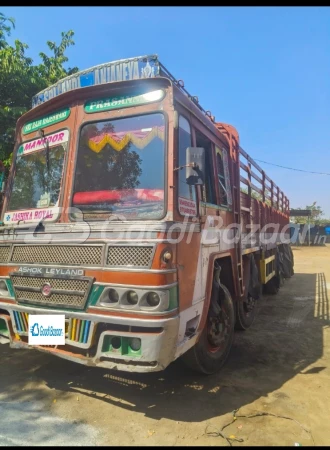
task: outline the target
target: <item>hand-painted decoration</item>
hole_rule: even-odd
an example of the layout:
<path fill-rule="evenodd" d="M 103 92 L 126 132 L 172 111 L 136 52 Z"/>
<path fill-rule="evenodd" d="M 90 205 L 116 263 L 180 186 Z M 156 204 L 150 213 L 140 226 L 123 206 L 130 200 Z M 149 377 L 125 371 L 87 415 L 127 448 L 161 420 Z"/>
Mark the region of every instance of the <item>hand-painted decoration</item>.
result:
<path fill-rule="evenodd" d="M 179 204 L 179 210 L 180 214 L 185 215 L 192 216 L 196 216 L 197 214 L 197 206 L 195 201 L 191 200 L 181 197 L 178 198 Z"/>
<path fill-rule="evenodd" d="M 161 100 L 164 97 L 165 93 L 162 89 L 134 96 L 125 96 L 111 97 L 106 99 L 102 99 L 90 101 L 86 102 L 84 109 L 88 113 L 95 113 L 108 110 L 119 109 L 128 107 L 141 105 L 152 102 Z"/>
<path fill-rule="evenodd" d="M 54 208 L 42 209 L 37 209 L 21 211 L 11 211 L 6 213 L 4 217 L 4 223 L 9 224 L 7 223 L 28 222 L 32 222 L 49 221 L 56 220 L 58 217 L 60 212 L 59 207 L 52 207 Z"/>
<path fill-rule="evenodd" d="M 152 78 L 159 75 L 159 64 L 157 55 L 149 55 L 110 62 L 103 64 L 81 71 L 62 79 L 58 82 L 42 91 L 33 97 L 32 102 L 32 108 L 33 108 L 63 93 L 76 89 L 113 82 L 147 78 Z"/>
<path fill-rule="evenodd" d="M 42 138 L 37 139 L 24 143 L 19 147 L 17 155 L 19 156 L 23 155 L 40 150 L 45 149 L 46 141 L 50 147 L 64 143 L 68 141 L 69 137 L 69 130 L 64 130 L 49 135 Z"/>
<path fill-rule="evenodd" d="M 29 122 L 26 123 L 23 127 L 23 134 L 27 134 L 42 128 L 58 123 L 65 120 L 69 117 L 70 113 L 70 108 L 66 108 L 64 109 L 56 112 L 33 121 Z"/>

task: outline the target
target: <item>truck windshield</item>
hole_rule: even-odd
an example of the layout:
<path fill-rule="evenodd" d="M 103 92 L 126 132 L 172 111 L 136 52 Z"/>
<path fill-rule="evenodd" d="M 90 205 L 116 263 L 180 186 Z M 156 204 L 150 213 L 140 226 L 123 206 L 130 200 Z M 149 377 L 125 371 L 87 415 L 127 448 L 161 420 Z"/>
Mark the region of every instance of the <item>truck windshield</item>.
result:
<path fill-rule="evenodd" d="M 108 216 L 114 214 L 126 219 L 154 219 L 161 218 L 164 214 L 164 153 L 165 121 L 162 113 L 155 113 L 114 120 L 90 123 L 85 125 L 81 130 L 76 167 L 73 199 L 72 204 L 83 212 L 85 218 L 98 219 L 104 214 Z"/>
<path fill-rule="evenodd" d="M 45 137 L 24 143 L 18 149 L 14 176 L 11 194 L 7 210 L 25 210 L 37 208 L 44 208 L 58 205 L 62 177 L 64 157 L 67 148 L 68 136 L 68 131 L 65 130 Z M 47 151 L 46 140 L 48 141 L 48 149 Z"/>

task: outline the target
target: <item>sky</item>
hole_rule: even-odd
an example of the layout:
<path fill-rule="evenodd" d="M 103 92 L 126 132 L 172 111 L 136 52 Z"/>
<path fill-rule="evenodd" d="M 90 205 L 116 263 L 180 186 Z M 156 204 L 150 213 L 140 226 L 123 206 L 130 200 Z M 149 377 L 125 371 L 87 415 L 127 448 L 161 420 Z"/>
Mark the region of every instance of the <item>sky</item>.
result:
<path fill-rule="evenodd" d="M 27 53 L 37 64 L 40 60 L 39 52 L 48 50 L 46 40 L 59 42 L 61 31 L 75 30 L 75 46 L 68 49 L 69 67 L 78 66 L 80 70 L 110 61 L 148 54 L 158 54 L 160 61 L 178 79 L 183 79 L 187 90 L 193 95 L 197 95 L 202 108 L 211 111 L 217 121 L 228 123 L 236 127 L 240 136 L 240 144 L 253 158 L 281 165 L 304 170 L 330 173 L 330 7 L 2 7 L 0 11 L 16 19 L 16 27 L 10 39 L 19 39 L 30 45 Z M 304 207 L 316 201 L 323 209 L 326 217 L 330 219 L 330 176 L 312 174 L 284 169 L 257 162 L 288 197 L 292 208 Z"/>

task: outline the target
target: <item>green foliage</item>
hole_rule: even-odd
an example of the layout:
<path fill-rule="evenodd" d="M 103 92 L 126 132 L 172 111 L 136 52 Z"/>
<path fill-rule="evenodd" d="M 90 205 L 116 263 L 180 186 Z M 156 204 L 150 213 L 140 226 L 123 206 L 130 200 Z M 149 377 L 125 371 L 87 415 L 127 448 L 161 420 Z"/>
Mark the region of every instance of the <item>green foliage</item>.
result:
<path fill-rule="evenodd" d="M 7 46 L 6 36 L 10 36 L 11 32 L 11 28 L 15 28 L 15 19 L 13 18 L 7 18 L 4 14 L 0 12 L 0 49 L 1 49 Z"/>
<path fill-rule="evenodd" d="M 58 47 L 55 42 L 47 41 L 48 48 L 53 52 L 53 56 L 49 57 L 44 53 L 42 52 L 39 54 L 41 58 L 43 63 L 39 67 L 41 73 L 44 79 L 48 81 L 49 85 L 56 83 L 60 79 L 72 74 L 78 71 L 77 67 L 66 69 L 62 65 L 67 62 L 68 58 L 65 56 L 65 52 L 68 47 L 75 44 L 73 39 L 74 33 L 71 29 L 70 31 L 61 33 L 61 42 Z"/>
<path fill-rule="evenodd" d="M 61 33 L 61 41 L 59 45 L 49 40 L 47 44 L 50 51 L 50 56 L 40 52 L 41 64 L 34 65 L 32 59 L 26 55 L 28 45 L 16 39 L 12 47 L 7 40 L 15 26 L 15 22 L 13 18 L 7 18 L 4 14 L 0 13 L 0 128 L 0 160 L 2 160 L 7 168 L 10 166 L 15 137 L 15 129 L 17 120 L 20 116 L 31 108 L 32 97 L 42 90 L 58 81 L 60 79 L 78 71 L 77 67 L 65 69 L 64 64 L 68 62 L 65 52 L 68 47 L 74 45 L 73 37 L 75 32 L 71 31 Z"/>
<path fill-rule="evenodd" d="M 309 222 L 314 225 L 320 225 L 318 226 L 326 225 L 330 223 L 330 219 L 325 219 L 321 217 L 325 214 L 323 213 L 322 207 L 317 205 L 315 201 L 312 205 L 307 205 L 307 206 L 303 208 L 299 207 L 300 208 L 293 208 L 298 210 L 303 209 L 308 209 L 312 210 L 312 215 L 309 219 Z M 293 218 L 294 222 L 295 223 L 304 224 L 308 223 L 308 217 L 302 217 L 298 216 Z"/>
<path fill-rule="evenodd" d="M 253 198 L 257 200 L 262 202 L 262 195 L 258 192 L 257 192 L 252 189 L 251 192 L 251 198 Z M 271 201 L 270 199 L 266 197 L 265 200 L 265 204 L 269 206 L 271 206 Z M 248 189 L 246 188 L 241 187 L 240 190 L 242 192 L 248 195 Z M 266 195 L 270 195 L 270 192 L 266 190 L 265 193 Z"/>

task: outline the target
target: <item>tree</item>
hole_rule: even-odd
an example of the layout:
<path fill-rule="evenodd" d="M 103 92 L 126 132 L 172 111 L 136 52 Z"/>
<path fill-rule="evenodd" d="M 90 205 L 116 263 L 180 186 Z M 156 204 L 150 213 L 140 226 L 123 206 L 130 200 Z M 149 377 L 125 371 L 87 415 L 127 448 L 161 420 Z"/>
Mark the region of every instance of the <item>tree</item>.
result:
<path fill-rule="evenodd" d="M 321 219 L 324 214 L 321 206 L 317 205 L 317 202 L 315 202 L 311 205 L 308 205 L 304 208 L 298 207 L 300 208 L 293 208 L 299 210 L 304 209 L 313 211 L 312 212 L 312 216 L 308 218 L 308 217 L 297 216 L 293 218 L 295 224 L 305 224 L 309 222 L 310 224 L 317 225 L 321 225 L 324 223 L 329 223 L 330 221 L 329 219 Z"/>
<path fill-rule="evenodd" d="M 15 20 L 12 18 L 7 18 L 4 14 L 0 13 L 0 59 L 1 63 L 0 68 L 0 160 L 2 160 L 7 168 L 10 166 L 13 148 L 16 122 L 21 115 L 31 108 L 32 97 L 42 90 L 58 81 L 60 79 L 78 71 L 77 67 L 65 69 L 64 64 L 69 60 L 65 55 L 66 49 L 70 46 L 75 44 L 73 39 L 74 33 L 72 30 L 61 33 L 61 41 L 59 45 L 51 41 L 46 42 L 51 53 L 51 57 L 43 53 L 39 53 L 42 63 L 37 65 L 33 65 L 33 60 L 26 55 L 28 45 L 18 40 L 15 41 L 13 46 L 9 45 L 7 38 L 11 35 L 11 31 L 15 28 Z"/>
<path fill-rule="evenodd" d="M 10 18 L 6 17 L 3 13 L 0 12 L 0 49 L 1 49 L 7 46 L 6 35 L 10 37 L 11 31 L 11 27 L 15 28 L 15 22 L 14 18 Z M 9 22 L 9 25 L 6 24 Z"/>
<path fill-rule="evenodd" d="M 77 67 L 65 69 L 62 65 L 68 61 L 68 59 L 64 53 L 67 48 L 72 45 L 76 45 L 75 44 L 73 39 L 74 33 L 71 29 L 70 31 L 61 33 L 61 42 L 58 47 L 55 42 L 47 41 L 47 44 L 50 50 L 53 52 L 54 56 L 49 57 L 44 53 L 42 52 L 39 54 L 43 62 L 39 67 L 41 73 L 45 79 L 50 85 L 56 83 L 60 79 L 72 74 L 78 71 Z"/>

